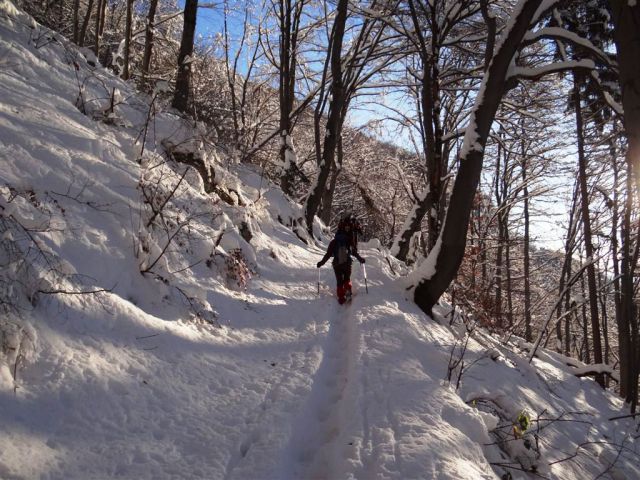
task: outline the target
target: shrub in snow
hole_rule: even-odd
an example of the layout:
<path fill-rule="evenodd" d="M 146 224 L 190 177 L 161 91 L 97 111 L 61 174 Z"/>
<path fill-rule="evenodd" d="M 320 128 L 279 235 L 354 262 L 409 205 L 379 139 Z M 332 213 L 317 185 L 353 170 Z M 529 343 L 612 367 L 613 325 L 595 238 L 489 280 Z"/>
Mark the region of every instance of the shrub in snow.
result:
<path fill-rule="evenodd" d="M 56 285 L 70 277 L 66 274 L 64 265 L 48 252 L 37 239 L 38 233 L 52 230 L 51 224 L 53 216 L 52 207 L 40 201 L 36 192 L 29 188 L 20 190 L 10 187 L 0 188 L 0 371 L 0 380 L 12 378 L 15 383 L 21 365 L 35 360 L 36 352 L 36 331 L 23 317 L 33 308 L 39 293 L 50 291 Z"/>
<path fill-rule="evenodd" d="M 178 162 L 194 167 L 202 178 L 205 192 L 210 193 L 214 191 L 216 186 L 215 177 L 216 173 L 213 167 L 213 162 L 210 155 L 204 148 L 204 139 L 201 137 L 195 137 L 191 137 L 182 139 L 164 139 L 161 143 L 170 158 Z"/>
<path fill-rule="evenodd" d="M 134 253 L 139 262 L 139 268 L 142 273 L 154 272 L 159 273 L 159 267 L 165 267 L 170 257 L 177 257 L 171 254 L 177 245 L 180 254 L 192 256 L 198 253 L 199 257 L 195 262 L 202 260 L 204 250 L 210 252 L 210 248 L 199 248 L 199 244 L 210 243 L 201 227 L 203 219 L 214 220 L 219 214 L 215 203 L 209 197 L 203 198 L 194 191 L 185 180 L 188 173 L 193 172 L 193 168 L 171 163 L 150 165 L 142 172 L 138 185 L 143 206 L 138 222 L 134 246 Z"/>
<path fill-rule="evenodd" d="M 182 288 L 176 287 L 175 288 L 181 295 L 183 300 L 189 309 L 191 316 L 191 320 L 198 324 L 211 325 L 220 328 L 222 327 L 218 321 L 216 312 L 211 307 L 207 301 L 201 299 L 194 295 L 192 295 Z"/>
<path fill-rule="evenodd" d="M 37 338 L 35 330 L 29 323 L 17 319 L 13 321 L 6 320 L 0 321 L 0 369 L 9 369 L 14 382 L 14 390 L 16 387 L 15 382 L 18 382 L 18 375 L 19 367 L 26 363 L 31 362 L 35 359 L 36 353 L 36 340 Z M 1 380 L 5 375 L 0 375 Z"/>
<path fill-rule="evenodd" d="M 520 470 L 544 475 L 549 468 L 542 455 L 539 440 L 539 427 L 534 433 L 531 429 L 531 419 L 525 410 L 514 413 L 515 403 L 501 394 L 497 394 L 494 398 L 476 398 L 468 402 L 485 415 L 490 415 L 497 418 L 500 422 L 493 422 L 493 428 L 488 428 L 489 432 L 496 440 L 496 444 L 501 451 L 505 462 L 492 462 L 498 467 L 506 467 L 503 478 L 511 478 L 508 469 Z M 490 422 L 485 422 L 488 427 Z"/>
<path fill-rule="evenodd" d="M 252 273 L 248 265 L 241 248 L 236 248 L 227 253 L 225 260 L 227 271 L 227 277 L 230 282 L 235 284 L 240 288 L 245 290 L 248 285 L 248 283 L 252 276 Z"/>
<path fill-rule="evenodd" d="M 117 112 L 117 108 L 126 101 L 120 90 L 114 87 L 108 88 L 102 80 L 94 73 L 85 74 L 86 69 L 80 70 L 79 63 L 81 56 L 76 52 L 69 52 L 72 57 L 71 61 L 75 68 L 77 93 L 75 104 L 79 111 L 96 121 L 101 121 L 107 124 L 112 125 L 126 126 L 126 123 Z M 81 71 L 85 78 L 81 78 Z"/>

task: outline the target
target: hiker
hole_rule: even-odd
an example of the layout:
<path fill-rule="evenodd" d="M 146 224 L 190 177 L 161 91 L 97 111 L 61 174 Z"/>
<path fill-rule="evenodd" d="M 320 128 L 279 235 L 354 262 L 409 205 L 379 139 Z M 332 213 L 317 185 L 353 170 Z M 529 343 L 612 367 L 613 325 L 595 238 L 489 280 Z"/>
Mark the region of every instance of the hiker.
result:
<path fill-rule="evenodd" d="M 333 256 L 332 264 L 336 278 L 337 284 L 337 293 L 338 301 L 341 305 L 352 296 L 352 286 L 350 278 L 352 261 L 351 256 L 355 256 L 361 264 L 366 262 L 357 252 L 357 231 L 354 230 L 359 227 L 349 216 L 339 222 L 337 231 L 335 237 L 329 244 L 327 252 L 321 261 L 317 263 L 317 269 L 326 263 L 329 258 Z"/>

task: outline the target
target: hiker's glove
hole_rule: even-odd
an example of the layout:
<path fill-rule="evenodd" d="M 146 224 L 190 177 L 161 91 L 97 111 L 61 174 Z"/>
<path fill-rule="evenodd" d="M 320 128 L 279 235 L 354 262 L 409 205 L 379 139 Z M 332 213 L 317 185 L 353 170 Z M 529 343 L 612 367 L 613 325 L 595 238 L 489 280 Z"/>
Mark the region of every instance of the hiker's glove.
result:
<path fill-rule="evenodd" d="M 322 266 L 322 262 L 318 262 L 317 264 L 317 268 L 321 268 Z"/>
<path fill-rule="evenodd" d="M 364 264 L 365 263 L 365 259 L 364 258 L 360 258 L 359 260 L 361 264 Z"/>

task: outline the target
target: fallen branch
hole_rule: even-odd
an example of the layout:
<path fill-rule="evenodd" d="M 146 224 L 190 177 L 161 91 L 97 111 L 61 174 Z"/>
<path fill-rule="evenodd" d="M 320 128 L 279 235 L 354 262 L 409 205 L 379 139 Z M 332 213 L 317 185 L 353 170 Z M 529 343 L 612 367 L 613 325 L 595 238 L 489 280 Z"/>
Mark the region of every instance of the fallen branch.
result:
<path fill-rule="evenodd" d="M 640 416 L 640 412 L 636 412 L 638 413 L 634 413 L 626 415 L 612 417 L 608 419 L 609 421 L 620 420 L 618 419 L 634 418 L 638 416 Z"/>
<path fill-rule="evenodd" d="M 108 289 L 101 289 L 82 291 L 71 291 L 62 289 L 50 290 L 42 290 L 40 289 L 36 292 L 43 294 L 48 294 L 52 295 L 57 294 L 78 295 L 93 294 L 105 292 L 111 293 L 114 287 Z"/>

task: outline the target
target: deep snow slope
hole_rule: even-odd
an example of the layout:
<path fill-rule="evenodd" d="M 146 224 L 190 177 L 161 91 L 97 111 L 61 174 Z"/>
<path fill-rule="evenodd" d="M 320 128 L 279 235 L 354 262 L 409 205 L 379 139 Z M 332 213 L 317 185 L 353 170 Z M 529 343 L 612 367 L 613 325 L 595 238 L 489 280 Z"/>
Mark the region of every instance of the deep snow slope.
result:
<path fill-rule="evenodd" d="M 477 329 L 469 340 L 460 314 L 452 322 L 446 306 L 430 321 L 406 298 L 396 278 L 401 269 L 373 241 L 360 249 L 367 260 L 368 294 L 360 267 L 354 267 L 355 296 L 351 304 L 339 307 L 332 296 L 333 276 L 328 266 L 320 270 L 320 292 L 315 264 L 323 253 L 322 247 L 304 245 L 286 224 L 301 213 L 252 167 L 235 165 L 210 146 L 201 145 L 202 136 L 171 113 L 159 113 L 144 133 L 150 99 L 134 94 L 132 88 L 91 63 L 63 38 L 39 26 L 5 0 L 0 0 L 0 231 L 2 299 L 13 304 L 0 319 L 0 479 L 490 479 L 510 470 L 514 478 L 640 478 L 636 425 L 630 419 L 608 420 L 624 411 L 618 399 L 599 390 L 594 382 L 573 376 L 561 357 L 542 351 L 530 366 L 515 342 L 505 343 Z M 236 200 L 233 206 L 205 193 L 202 178 L 184 165 L 167 161 L 162 145 L 180 144 L 198 153 L 214 172 L 217 188 Z M 523 409 L 533 421 L 523 437 L 515 437 L 512 426 Z M 253 233 L 248 243 L 240 233 L 243 222 Z M 449 371 L 465 345 L 464 362 Z M 538 473 L 522 473 L 522 464 Z"/>

